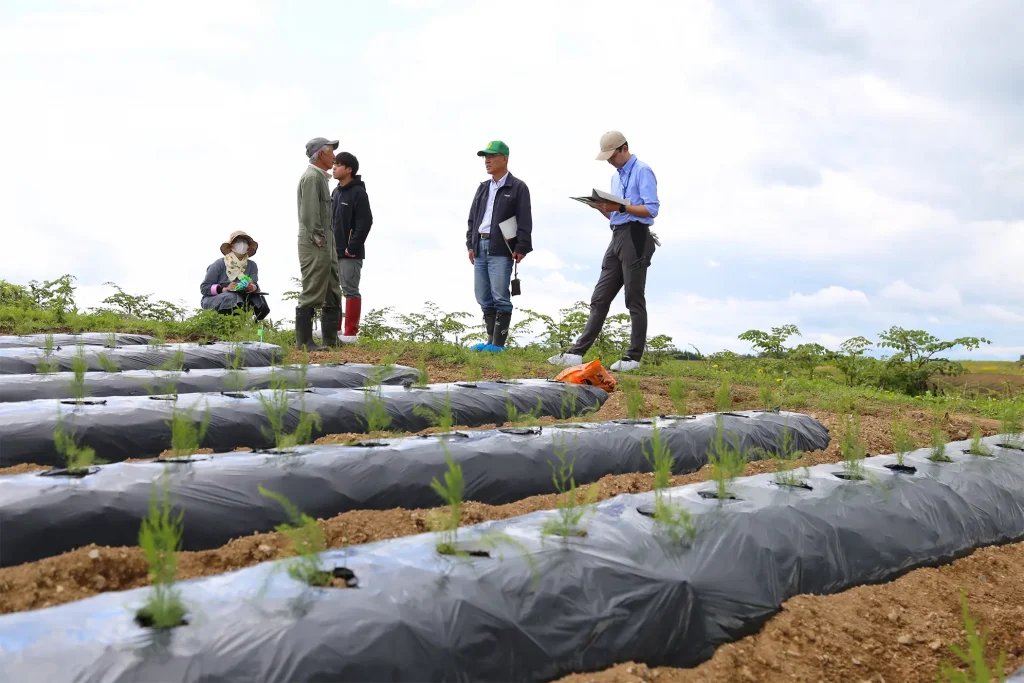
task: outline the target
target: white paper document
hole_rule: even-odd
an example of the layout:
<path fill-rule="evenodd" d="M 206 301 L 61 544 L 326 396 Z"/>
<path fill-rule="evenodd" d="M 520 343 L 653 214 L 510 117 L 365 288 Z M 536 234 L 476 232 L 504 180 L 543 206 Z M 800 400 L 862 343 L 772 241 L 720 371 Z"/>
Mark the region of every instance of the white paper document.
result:
<path fill-rule="evenodd" d="M 514 216 L 498 224 L 498 226 L 503 236 L 506 240 L 510 240 L 516 237 L 517 233 L 517 221 L 515 216 Z"/>

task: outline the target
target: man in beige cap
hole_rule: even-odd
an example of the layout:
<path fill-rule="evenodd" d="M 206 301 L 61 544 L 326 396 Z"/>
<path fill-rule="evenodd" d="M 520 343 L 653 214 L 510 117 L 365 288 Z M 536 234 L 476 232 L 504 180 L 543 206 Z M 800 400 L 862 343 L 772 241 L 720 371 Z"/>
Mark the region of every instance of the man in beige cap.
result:
<path fill-rule="evenodd" d="M 298 252 L 302 283 L 302 290 L 297 302 L 295 323 L 296 343 L 298 347 L 307 350 L 325 350 L 314 345 L 312 335 L 313 315 L 315 308 L 322 308 L 321 323 L 324 346 L 331 347 L 338 346 L 338 322 L 341 315 L 341 296 L 339 266 L 336 256 L 335 239 L 332 222 L 332 199 L 328 187 L 328 177 L 334 163 L 334 153 L 340 142 L 318 137 L 306 143 L 306 154 L 309 164 L 299 181 L 297 197 L 299 225 L 298 238 Z"/>
<path fill-rule="evenodd" d="M 590 314 L 583 333 L 570 349 L 548 359 L 551 364 L 569 366 L 580 364 L 600 333 L 612 302 L 620 290 L 625 288 L 625 301 L 631 320 L 630 346 L 625 356 L 610 367 L 615 371 L 638 370 L 645 346 L 647 330 L 647 317 L 645 293 L 646 276 L 657 242 L 650 229 L 659 211 L 656 177 L 650 167 L 630 152 L 627 140 L 621 132 L 611 131 L 602 135 L 597 160 L 606 161 L 617 169 L 611 180 L 610 193 L 625 200 L 623 204 L 601 202 L 593 205 L 610 223 L 612 238 L 603 258 L 600 276 L 592 296 Z"/>

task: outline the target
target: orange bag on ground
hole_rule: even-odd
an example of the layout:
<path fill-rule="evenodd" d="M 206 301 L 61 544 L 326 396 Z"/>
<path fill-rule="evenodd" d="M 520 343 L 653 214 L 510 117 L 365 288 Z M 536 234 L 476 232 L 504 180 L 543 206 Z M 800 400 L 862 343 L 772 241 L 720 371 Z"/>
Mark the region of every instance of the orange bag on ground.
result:
<path fill-rule="evenodd" d="M 595 386 L 601 388 L 610 393 L 615 391 L 617 382 L 602 366 L 599 360 L 595 360 L 588 363 L 568 368 L 563 371 L 556 377 L 555 381 Z"/>

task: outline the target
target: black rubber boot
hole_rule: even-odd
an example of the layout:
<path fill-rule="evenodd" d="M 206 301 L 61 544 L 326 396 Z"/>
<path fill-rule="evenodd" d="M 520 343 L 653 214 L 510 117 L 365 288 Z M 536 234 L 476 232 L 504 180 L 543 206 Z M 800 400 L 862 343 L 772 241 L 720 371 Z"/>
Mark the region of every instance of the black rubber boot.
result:
<path fill-rule="evenodd" d="M 495 347 L 505 347 L 509 335 L 512 312 L 498 312 L 496 317 L 492 343 Z"/>
<path fill-rule="evenodd" d="M 492 344 L 494 337 L 494 331 L 497 312 L 493 311 L 483 313 L 487 337 L 486 344 Z"/>
<path fill-rule="evenodd" d="M 338 327 L 342 312 L 340 307 L 325 307 L 322 309 L 321 326 L 324 347 L 334 348 L 339 346 L 338 331 Z"/>
<path fill-rule="evenodd" d="M 327 349 L 313 345 L 312 324 L 313 309 L 296 307 L 295 312 L 295 326 L 296 346 L 300 349 L 308 351 L 322 351 Z"/>

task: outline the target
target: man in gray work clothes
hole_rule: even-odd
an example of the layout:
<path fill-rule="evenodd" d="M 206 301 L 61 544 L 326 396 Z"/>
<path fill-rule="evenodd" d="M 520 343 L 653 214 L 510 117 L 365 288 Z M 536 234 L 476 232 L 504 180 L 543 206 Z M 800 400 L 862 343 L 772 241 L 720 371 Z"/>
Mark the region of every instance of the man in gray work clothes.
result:
<path fill-rule="evenodd" d="M 566 351 L 550 358 L 550 364 L 570 366 L 581 364 L 584 356 L 596 340 L 602 328 L 612 302 L 620 290 L 625 288 L 625 304 L 630 313 L 631 325 L 630 347 L 625 356 L 610 367 L 614 371 L 631 371 L 639 368 L 646 342 L 647 316 L 645 293 L 647 272 L 658 240 L 650 229 L 660 208 L 657 192 L 657 181 L 651 168 L 630 152 L 627 140 L 621 132 L 611 131 L 602 136 L 597 160 L 606 161 L 617 169 L 611 180 L 610 193 L 627 201 L 624 205 L 604 201 L 593 206 L 609 221 L 612 234 L 610 243 L 603 258 L 600 275 L 592 296 L 589 319 L 579 339 Z"/>
<path fill-rule="evenodd" d="M 318 137 L 307 142 L 305 149 L 309 164 L 299 181 L 297 199 L 299 224 L 298 239 L 298 252 L 302 283 L 302 291 L 297 302 L 295 323 L 296 343 L 298 347 L 307 350 L 324 350 L 313 345 L 312 326 L 313 313 L 316 308 L 322 308 L 321 323 L 324 346 L 332 347 L 338 346 L 338 322 L 341 315 L 341 297 L 340 280 L 332 221 L 332 201 L 328 186 L 328 178 L 334 163 L 334 153 L 340 142 Z"/>

